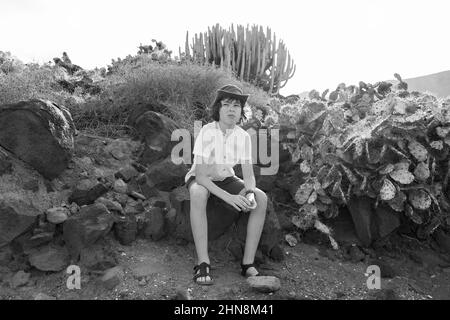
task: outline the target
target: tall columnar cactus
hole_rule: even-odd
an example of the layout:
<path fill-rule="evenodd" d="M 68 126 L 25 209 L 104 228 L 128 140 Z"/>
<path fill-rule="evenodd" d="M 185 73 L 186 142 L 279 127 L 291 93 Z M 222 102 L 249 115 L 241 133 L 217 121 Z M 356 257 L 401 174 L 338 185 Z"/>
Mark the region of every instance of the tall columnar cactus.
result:
<path fill-rule="evenodd" d="M 271 29 L 267 27 L 266 33 L 264 33 L 263 27 L 254 25 L 250 28 L 239 25 L 238 24 L 235 31 L 233 24 L 228 31 L 222 28 L 217 24 L 204 33 L 196 34 L 189 45 L 189 33 L 186 34 L 185 52 L 181 53 L 181 48 L 179 49 L 180 55 L 194 62 L 204 64 L 213 64 L 233 72 L 238 79 L 245 81 L 250 82 L 266 91 L 270 93 L 278 94 L 280 89 L 284 87 L 289 79 L 293 77 L 296 67 L 283 41 L 280 39 L 277 46 L 276 35 L 271 33 Z"/>

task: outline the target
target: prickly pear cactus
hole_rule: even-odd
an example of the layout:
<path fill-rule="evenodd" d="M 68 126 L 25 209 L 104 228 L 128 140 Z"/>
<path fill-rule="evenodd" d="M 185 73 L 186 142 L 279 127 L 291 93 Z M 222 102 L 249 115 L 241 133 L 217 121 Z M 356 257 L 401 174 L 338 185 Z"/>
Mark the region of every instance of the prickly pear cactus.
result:
<path fill-rule="evenodd" d="M 300 206 L 299 215 L 304 223 L 295 222 L 303 227 L 312 225 L 312 220 L 335 217 L 339 212 L 338 207 L 344 205 L 351 197 L 367 196 L 387 204 L 394 210 L 407 216 L 414 222 L 422 225 L 428 230 L 436 230 L 436 224 L 447 224 L 450 228 L 450 194 L 443 192 L 450 188 L 450 106 L 444 101 L 430 95 L 417 93 L 411 94 L 405 89 L 406 85 L 399 76 L 400 86 L 394 86 L 381 82 L 374 85 L 362 82 L 357 86 L 347 86 L 341 83 L 335 91 L 325 92 L 321 95 L 316 91 L 312 91 L 309 99 L 299 100 L 296 105 L 282 106 L 279 110 L 285 110 L 284 124 L 290 127 L 290 150 L 297 165 L 297 171 L 304 181 L 298 188 L 294 196 L 296 203 Z"/>

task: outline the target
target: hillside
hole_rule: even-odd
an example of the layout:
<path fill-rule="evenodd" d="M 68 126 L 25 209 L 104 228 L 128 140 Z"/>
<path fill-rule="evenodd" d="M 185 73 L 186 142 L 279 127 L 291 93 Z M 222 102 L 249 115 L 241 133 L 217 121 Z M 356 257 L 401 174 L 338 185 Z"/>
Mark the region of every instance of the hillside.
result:
<path fill-rule="evenodd" d="M 414 78 L 404 80 L 408 85 L 409 91 L 417 91 L 421 92 L 428 91 L 439 97 L 445 97 L 450 96 L 450 70 L 446 71 Z"/>

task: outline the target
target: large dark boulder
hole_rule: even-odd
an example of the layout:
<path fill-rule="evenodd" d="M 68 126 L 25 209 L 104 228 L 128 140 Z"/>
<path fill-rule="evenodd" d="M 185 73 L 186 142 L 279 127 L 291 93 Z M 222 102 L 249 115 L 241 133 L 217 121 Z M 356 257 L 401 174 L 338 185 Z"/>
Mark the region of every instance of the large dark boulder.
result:
<path fill-rule="evenodd" d="M 374 240 L 378 240 L 387 236 L 397 229 L 400 225 L 400 219 L 399 214 L 386 205 L 384 204 L 379 204 L 376 208 L 374 199 L 367 197 L 352 197 L 348 203 L 347 206 L 352 218 L 356 233 L 358 237 L 364 246 L 370 246 Z"/>
<path fill-rule="evenodd" d="M 114 217 L 108 210 L 105 205 L 98 203 L 92 204 L 94 205 L 83 206 L 78 214 L 72 216 L 64 222 L 63 229 L 63 237 L 70 254 L 73 259 L 78 259 L 82 249 L 90 246 L 100 239 L 106 236 L 111 229 L 115 221 Z"/>
<path fill-rule="evenodd" d="M 400 226 L 400 220 L 399 215 L 403 214 L 395 211 L 386 204 L 380 204 L 375 210 L 374 215 L 374 219 L 376 232 L 375 237 L 377 239 L 383 238 L 390 234 Z"/>
<path fill-rule="evenodd" d="M 375 232 L 375 225 L 372 221 L 374 220 L 372 206 L 373 208 L 373 199 L 366 197 L 352 197 L 348 202 L 347 206 L 352 217 L 355 228 L 356 233 L 358 237 L 361 241 L 364 246 L 368 246 L 372 243 L 373 239 L 373 235 Z"/>
<path fill-rule="evenodd" d="M 87 205 L 94 203 L 97 199 L 109 191 L 109 187 L 102 183 L 99 183 L 87 190 L 85 190 L 75 189 L 68 199 L 69 203 L 75 202 L 76 204 L 80 206 Z"/>
<path fill-rule="evenodd" d="M 68 163 L 72 156 L 74 145 L 74 141 L 73 137 L 76 131 L 72 118 L 68 110 L 64 107 L 49 101 L 39 100 L 30 100 L 12 104 L 0 105 L 0 146 L 11 152 L 17 157 L 30 165 L 46 178 L 51 180 L 60 175 L 62 171 L 66 169 Z"/>
<path fill-rule="evenodd" d="M 0 197 L 0 247 L 1 247 L 9 243 L 14 239 L 32 227 L 36 223 L 38 214 L 43 214 L 31 204 L 23 200 L 11 198 L 12 199 L 7 199 Z"/>
<path fill-rule="evenodd" d="M 158 189 L 162 191 L 170 191 L 184 183 L 185 176 L 189 170 L 188 166 L 184 164 L 176 164 L 168 157 L 150 166 L 146 173 L 147 181 L 149 185 Z"/>
<path fill-rule="evenodd" d="M 139 156 L 139 162 L 145 165 L 151 164 L 156 161 L 163 159 L 170 156 L 172 149 L 179 141 L 171 141 L 171 136 L 173 131 L 179 128 L 173 120 L 161 114 L 151 111 L 147 111 L 137 118 L 134 125 L 143 143 L 143 147 Z"/>
<path fill-rule="evenodd" d="M 127 119 L 127 124 L 131 126 L 135 126 L 136 122 L 137 119 L 147 111 L 151 111 L 162 114 L 169 110 L 169 109 L 165 104 L 161 103 L 156 100 L 151 100 L 147 102 L 139 102 L 137 103 L 133 106 L 129 108 L 129 115 Z"/>
<path fill-rule="evenodd" d="M 193 241 L 192 233 L 190 223 L 190 201 L 189 193 L 186 187 L 184 186 L 176 189 L 170 194 L 170 198 L 171 206 L 176 209 L 176 216 L 170 226 L 169 228 L 176 238 L 184 239 L 188 241 Z M 209 240 L 215 240 L 225 233 L 228 229 L 239 217 L 239 213 L 235 210 L 223 205 L 225 203 L 216 197 L 210 197 L 207 204 L 208 237 Z"/>
<path fill-rule="evenodd" d="M 234 224 L 237 226 L 235 240 L 239 243 L 244 243 L 246 236 L 246 229 L 249 213 L 242 213 L 237 211 L 216 197 L 210 197 L 207 204 L 208 240 L 212 241 L 217 239 L 226 233 L 229 228 Z M 168 218 L 168 229 L 170 234 L 176 238 L 193 241 L 193 238 L 190 223 L 190 204 L 189 193 L 186 187 L 182 186 L 172 191 L 170 195 L 170 199 L 171 205 L 175 212 L 174 216 Z M 278 244 L 282 237 L 281 229 L 277 215 L 270 200 L 269 200 L 265 222 L 260 241 L 258 246 L 266 255 L 271 256 L 271 252 Z"/>
<path fill-rule="evenodd" d="M 51 187 L 47 180 L 35 170 L 20 160 L 0 146 L 0 164 L 7 163 L 8 170 L 0 174 L 0 247 L 11 242 L 14 239 L 33 227 L 39 219 L 37 217 L 44 214 L 48 209 L 60 205 L 62 202 L 67 200 L 67 192 L 63 190 L 56 192 L 49 192 L 47 187 Z M 33 244 L 44 239 L 36 234 L 36 237 L 32 239 Z"/>
<path fill-rule="evenodd" d="M 69 264 L 70 260 L 69 254 L 66 248 L 64 247 L 53 245 L 45 246 L 32 251 L 29 256 L 29 261 L 31 265 L 38 269 L 42 271 L 55 271 L 53 272 L 61 271 L 66 268 Z"/>

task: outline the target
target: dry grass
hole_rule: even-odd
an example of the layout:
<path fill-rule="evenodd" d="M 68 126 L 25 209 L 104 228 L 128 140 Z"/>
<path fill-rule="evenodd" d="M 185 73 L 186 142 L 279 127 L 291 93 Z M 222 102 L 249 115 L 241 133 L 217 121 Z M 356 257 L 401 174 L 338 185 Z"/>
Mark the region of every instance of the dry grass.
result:
<path fill-rule="evenodd" d="M 231 83 L 242 87 L 245 93 L 251 94 L 248 102 L 254 106 L 263 106 L 267 104 L 269 98 L 267 94 L 249 84 L 239 82 L 230 73 L 215 67 L 192 64 L 160 63 L 152 61 L 147 56 L 143 56 L 130 63 L 126 62 L 121 65 L 101 83 L 102 93 L 96 96 L 85 95 L 79 92 L 71 94 L 64 91 L 56 85 L 56 70 L 49 66 L 39 66 L 35 65 L 23 68 L 19 71 L 0 75 L 0 104 L 11 103 L 34 98 L 47 99 L 68 107 L 72 114 L 77 129 L 99 135 L 115 137 L 132 133 L 133 129 L 127 125 L 127 117 L 133 107 L 139 104 L 147 104 L 156 100 L 168 106 L 168 110 L 164 113 L 171 118 L 181 127 L 193 131 L 194 120 L 209 121 L 209 116 L 208 108 L 214 99 L 216 90 L 223 85 Z"/>

